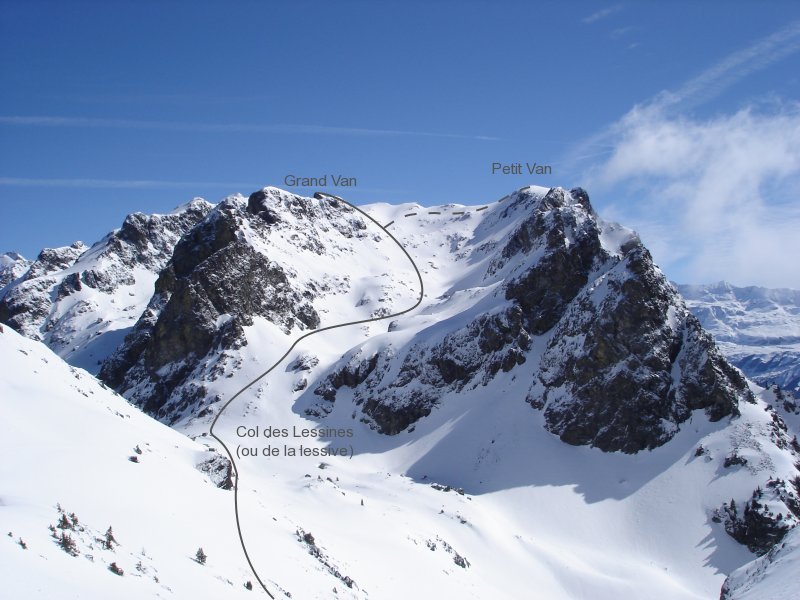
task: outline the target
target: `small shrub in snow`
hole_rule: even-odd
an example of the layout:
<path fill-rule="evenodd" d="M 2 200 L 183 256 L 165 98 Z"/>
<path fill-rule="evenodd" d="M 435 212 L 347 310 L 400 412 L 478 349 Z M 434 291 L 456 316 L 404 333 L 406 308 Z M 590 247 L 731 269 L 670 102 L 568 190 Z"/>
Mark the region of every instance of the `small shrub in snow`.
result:
<path fill-rule="evenodd" d="M 72 556 L 78 556 L 79 552 L 75 541 L 70 534 L 63 531 L 58 539 L 58 546 L 68 554 Z"/>
<path fill-rule="evenodd" d="M 58 528 L 64 530 L 72 530 L 73 526 L 72 521 L 68 518 L 66 514 L 62 513 L 58 523 Z"/>
<path fill-rule="evenodd" d="M 114 536 L 113 531 L 110 525 L 104 536 L 101 542 L 104 548 L 108 550 L 113 550 L 113 545 L 115 544 L 119 545 L 117 541 Z"/>
<path fill-rule="evenodd" d="M 207 560 L 207 556 L 204 552 L 201 546 L 197 551 L 195 557 L 196 561 L 200 564 L 205 564 Z"/>

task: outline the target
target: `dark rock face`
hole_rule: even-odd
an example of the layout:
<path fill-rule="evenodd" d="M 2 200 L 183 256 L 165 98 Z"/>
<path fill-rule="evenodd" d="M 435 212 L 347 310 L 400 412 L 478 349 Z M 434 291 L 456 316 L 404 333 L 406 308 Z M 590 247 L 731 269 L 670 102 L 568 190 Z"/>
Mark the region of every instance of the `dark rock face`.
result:
<path fill-rule="evenodd" d="M 712 421 L 736 413 L 738 400 L 753 400 L 742 376 L 723 359 L 695 319 L 688 314 L 680 298 L 653 263 L 649 253 L 634 236 L 622 243 L 614 255 L 602 247 L 600 231 L 585 191 L 577 189 L 568 213 L 562 197 L 551 192 L 523 227 L 545 239 L 546 254 L 528 273 L 507 285 L 506 297 L 516 302 L 526 314 L 526 326 L 533 335 L 548 333 L 550 339 L 541 362 L 541 369 L 528 398 L 534 407 L 543 408 L 548 429 L 569 444 L 590 444 L 607 451 L 636 452 L 666 443 L 694 409 L 705 409 Z M 679 381 L 674 381 L 674 367 L 679 367 Z M 523 252 L 537 244 L 520 245 Z M 551 215 L 541 212 L 551 205 Z"/>
<path fill-rule="evenodd" d="M 546 240 L 547 254 L 529 271 L 506 286 L 506 299 L 511 300 L 522 309 L 527 330 L 534 335 L 540 335 L 552 328 L 564 313 L 566 306 L 588 282 L 588 276 L 596 261 L 602 258 L 599 236 L 596 226 L 592 225 L 581 228 L 574 244 L 564 245 L 566 219 L 557 211 L 553 212 L 550 227 L 546 228 L 545 219 L 540 208 L 534 216 L 532 225 L 527 221 L 518 231 L 539 232 Z M 513 238 L 504 251 L 504 255 L 510 252 L 509 247 L 516 242 Z M 524 253 L 528 244 L 520 247 Z M 577 227 L 573 218 L 570 226 Z"/>
<path fill-rule="evenodd" d="M 196 368 L 213 349 L 235 350 L 246 343 L 243 327 L 252 325 L 254 316 L 264 317 L 288 332 L 292 327 L 317 328 L 320 318 L 309 302 L 291 288 L 286 272 L 246 242 L 240 227 L 247 217 L 239 200 L 230 199 L 223 202 L 205 219 L 183 237 L 175 247 L 172 260 L 160 274 L 149 306 L 123 345 L 102 367 L 99 377 L 126 395 L 147 412 L 161 418 L 172 418 L 177 413 L 202 399 L 204 392 L 199 388 L 187 394 Z"/>
<path fill-rule="evenodd" d="M 586 289 L 575 298 L 570 310 L 562 319 L 552 336 L 542 360 L 538 404 L 544 408 L 547 427 L 564 441 L 575 445 L 590 444 L 607 451 L 633 452 L 658 446 L 669 440 L 694 409 L 704 409 L 711 421 L 738 414 L 738 400 L 753 400 L 744 380 L 721 356 L 695 319 L 688 313 L 674 290 L 652 263 L 649 253 L 641 244 L 635 244 L 604 276 L 605 295 L 599 302 L 592 300 L 595 289 Z"/>

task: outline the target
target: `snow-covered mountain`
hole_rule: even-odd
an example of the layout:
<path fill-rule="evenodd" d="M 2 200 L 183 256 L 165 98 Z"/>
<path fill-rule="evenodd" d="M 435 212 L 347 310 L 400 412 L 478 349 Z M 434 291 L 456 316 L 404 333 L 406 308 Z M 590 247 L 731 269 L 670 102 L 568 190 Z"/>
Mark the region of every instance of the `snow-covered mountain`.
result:
<path fill-rule="evenodd" d="M 17 273 L 15 282 L 4 289 L 0 295 L 0 321 L 9 325 L 30 338 L 43 341 L 60 356 L 72 364 L 96 374 L 102 362 L 121 342 L 138 319 L 152 294 L 153 286 L 158 274 L 168 261 L 175 243 L 211 209 L 211 204 L 196 198 L 167 215 L 147 215 L 135 213 L 128 216 L 120 228 L 110 233 L 90 248 L 80 241 L 64 248 L 44 249 L 33 263 L 16 260 L 10 270 Z M 22 265 L 29 267 L 23 273 Z"/>
<path fill-rule="evenodd" d="M 723 354 L 750 378 L 762 385 L 776 384 L 795 393 L 800 392 L 800 291 L 788 289 L 771 289 L 759 287 L 736 287 L 724 282 L 709 285 L 679 285 L 678 289 L 692 312 L 697 316 L 705 329 L 711 333 Z"/>
<path fill-rule="evenodd" d="M 598 218 L 585 191 L 530 186 L 489 204 L 432 206 L 372 204 L 356 208 L 332 197 L 305 198 L 274 188 L 182 210 L 184 229 L 160 236 L 154 224 L 150 295 L 136 295 L 135 324 L 112 353 L 105 345 L 99 377 L 147 413 L 224 454 L 209 427 L 236 459 L 237 513 L 250 560 L 271 593 L 303 598 L 493 597 L 604 598 L 717 598 L 726 576 L 780 543 L 800 518 L 796 405 L 793 398 L 751 385 L 725 359 L 633 232 Z M 99 246 L 112 265 L 119 249 L 101 245 L 8 286 L 0 307 L 4 321 L 59 350 L 47 325 L 85 291 L 85 286 L 61 298 L 54 292 L 88 267 Z M 96 301 L 75 318 L 109 320 L 118 299 L 114 291 L 106 304 Z M 33 298 L 55 298 L 40 318 Z M 236 527 L 230 511 L 210 517 Z M 727 588 L 741 587 L 742 575 L 732 575 Z M 73 347 L 81 348 L 83 332 L 76 326 Z M 73 363 L 86 354 L 62 352 Z M 39 296 L 29 282 L 41 279 Z"/>
<path fill-rule="evenodd" d="M 632 231 L 598 221 L 584 192 L 527 188 L 482 211 L 436 210 L 406 218 L 416 207 L 367 207 L 391 227 L 417 255 L 426 289 L 421 306 L 393 323 L 390 331 L 371 331 L 364 342 L 356 342 L 336 364 L 317 363 L 296 404 L 305 414 L 322 420 L 333 410 L 339 388 L 353 388 L 352 409 L 381 434 L 396 435 L 447 402 L 446 396 L 478 394 L 502 372 L 520 376 L 527 388 L 515 390 L 532 408 L 543 411 L 547 427 L 568 442 L 630 452 L 659 445 L 669 439 L 694 408 L 704 408 L 714 421 L 736 412 L 738 401 L 750 395 L 741 376 L 722 359 Z M 222 377 L 234 374 L 249 342 L 243 330 L 260 318 L 286 340 L 312 328 L 394 313 L 393 306 L 412 306 L 414 278 L 409 262 L 380 230 L 342 203 L 311 201 L 269 187 L 248 199 L 232 197 L 224 201 L 176 245 L 172 260 L 156 282 L 156 293 L 125 344 L 104 365 L 99 376 L 148 412 L 171 423 L 195 415 L 227 394 Z"/>
<path fill-rule="evenodd" d="M 24 274 L 31 267 L 31 262 L 16 252 L 6 252 L 0 256 L 0 298 L 3 294 L 3 288 Z"/>

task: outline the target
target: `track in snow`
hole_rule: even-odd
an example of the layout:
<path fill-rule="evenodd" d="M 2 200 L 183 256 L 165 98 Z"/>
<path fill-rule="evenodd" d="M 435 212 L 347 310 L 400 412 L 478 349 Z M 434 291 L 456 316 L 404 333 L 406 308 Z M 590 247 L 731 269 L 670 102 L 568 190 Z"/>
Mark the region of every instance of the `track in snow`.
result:
<path fill-rule="evenodd" d="M 421 304 L 424 293 L 424 285 L 420 271 L 410 255 L 403 246 L 386 228 L 392 224 L 382 225 L 367 213 L 351 203 L 337 196 L 318 191 L 313 197 L 319 200 L 329 199 L 335 202 L 342 202 L 357 211 L 384 231 L 408 258 L 416 273 L 420 284 L 420 291 L 418 300 L 414 305 L 402 311 L 385 316 L 358 320 L 328 326 L 308 332 L 296 339 L 285 353 L 273 364 L 266 370 L 235 393 L 221 408 L 212 422 L 209 431 L 210 435 L 224 448 L 231 462 L 234 473 L 233 482 L 235 515 L 239 540 L 250 569 L 258 582 L 270 598 L 275 599 L 260 577 L 248 553 L 243 537 L 239 513 L 238 496 L 238 470 L 233 455 L 223 440 L 214 434 L 214 427 L 224 412 L 238 397 L 271 372 L 284 360 L 301 341 L 317 333 L 347 326 L 379 321 L 403 315 L 415 309 Z"/>

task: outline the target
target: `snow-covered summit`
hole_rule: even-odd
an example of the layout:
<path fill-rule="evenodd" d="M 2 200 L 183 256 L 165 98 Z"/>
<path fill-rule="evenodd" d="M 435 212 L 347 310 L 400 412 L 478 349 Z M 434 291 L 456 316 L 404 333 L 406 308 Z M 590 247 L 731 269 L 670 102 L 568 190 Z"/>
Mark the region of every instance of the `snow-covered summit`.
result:
<path fill-rule="evenodd" d="M 0 298 L 4 293 L 4 289 L 7 285 L 20 277 L 30 268 L 31 262 L 21 255 L 15 252 L 6 252 L 0 256 Z"/>

